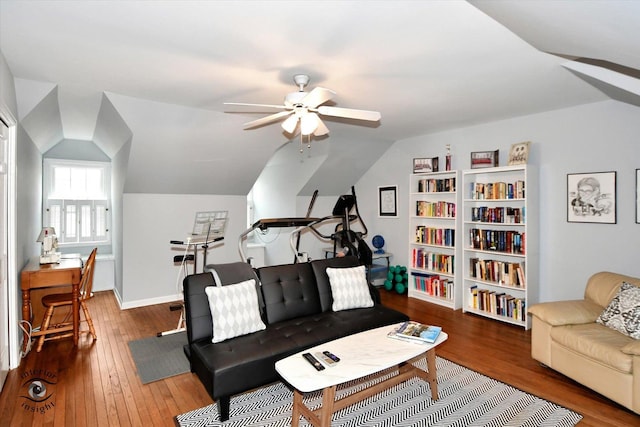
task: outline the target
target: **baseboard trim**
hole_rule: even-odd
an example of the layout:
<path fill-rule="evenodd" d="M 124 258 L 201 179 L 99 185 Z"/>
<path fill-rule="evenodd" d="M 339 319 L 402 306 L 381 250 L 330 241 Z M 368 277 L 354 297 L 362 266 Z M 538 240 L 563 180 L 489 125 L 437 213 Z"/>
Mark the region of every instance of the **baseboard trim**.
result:
<path fill-rule="evenodd" d="M 146 299 L 132 301 L 122 302 L 117 294 L 116 295 L 117 299 L 121 309 L 124 310 L 134 308 L 165 303 L 171 302 L 182 301 L 182 294 L 169 295 L 165 296 Z"/>

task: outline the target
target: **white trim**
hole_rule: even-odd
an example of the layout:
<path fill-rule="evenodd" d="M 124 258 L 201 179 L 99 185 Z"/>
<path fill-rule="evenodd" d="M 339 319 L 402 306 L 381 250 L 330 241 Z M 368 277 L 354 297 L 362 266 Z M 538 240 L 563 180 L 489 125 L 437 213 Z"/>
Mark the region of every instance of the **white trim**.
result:
<path fill-rule="evenodd" d="M 0 115 L 9 126 L 9 134 L 7 144 L 7 157 L 6 161 L 7 167 L 6 175 L 7 179 L 8 221 L 7 237 L 8 241 L 7 255 L 8 259 L 7 261 L 8 311 L 7 315 L 9 328 L 9 369 L 13 369 L 18 367 L 20 363 L 20 351 L 21 347 L 20 343 L 18 321 L 18 271 L 16 257 L 17 248 L 16 237 L 16 209 L 17 201 L 16 178 L 16 129 L 17 121 L 7 106 L 0 99 Z"/>
<path fill-rule="evenodd" d="M 176 294 L 174 295 L 169 295 L 165 296 L 146 299 L 141 300 L 129 301 L 123 304 L 118 299 L 121 310 L 136 308 L 146 306 L 159 304 L 180 301 L 184 300 L 182 294 Z"/>

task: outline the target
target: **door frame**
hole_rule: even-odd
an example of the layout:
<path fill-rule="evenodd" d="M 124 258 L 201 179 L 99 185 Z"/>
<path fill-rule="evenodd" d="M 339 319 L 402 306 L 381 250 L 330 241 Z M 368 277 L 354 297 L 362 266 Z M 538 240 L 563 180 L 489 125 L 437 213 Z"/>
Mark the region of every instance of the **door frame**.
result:
<path fill-rule="evenodd" d="M 16 234 L 16 212 L 17 190 L 16 177 L 17 159 L 16 155 L 17 147 L 17 135 L 16 131 L 17 121 L 7 106 L 0 100 L 0 116 L 8 126 L 7 148 L 6 168 L 7 192 L 5 201 L 7 205 L 7 258 L 6 262 L 7 290 L 7 313 L 2 315 L 7 315 L 8 335 L 9 369 L 14 369 L 18 367 L 21 359 L 20 354 L 20 344 L 18 328 L 19 315 L 18 272 L 16 261 L 16 249 L 17 245 Z"/>

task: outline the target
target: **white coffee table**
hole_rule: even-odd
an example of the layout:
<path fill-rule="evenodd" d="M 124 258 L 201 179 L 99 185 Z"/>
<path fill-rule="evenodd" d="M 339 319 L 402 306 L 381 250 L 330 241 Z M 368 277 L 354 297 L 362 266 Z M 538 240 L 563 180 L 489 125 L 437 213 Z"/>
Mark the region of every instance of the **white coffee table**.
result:
<path fill-rule="evenodd" d="M 319 345 L 298 353 L 276 362 L 275 369 L 294 389 L 292 419 L 292 427 L 298 426 L 300 414 L 308 419 L 312 425 L 320 427 L 329 427 L 333 413 L 417 375 L 429 383 L 433 400 L 438 400 L 435 348 L 449 337 L 442 331 L 435 344 L 419 344 L 386 337 L 394 326 L 385 326 L 379 328 L 352 335 Z M 383 371 L 394 366 L 399 366 L 398 374 L 374 385 L 336 401 L 336 387 L 341 384 Z M 323 351 L 330 351 L 342 360 L 336 364 L 319 372 L 301 356 L 308 351 L 312 354 Z M 303 404 L 302 394 L 322 389 L 322 407 L 313 411 Z M 419 368 L 413 364 L 426 357 L 427 372 Z"/>

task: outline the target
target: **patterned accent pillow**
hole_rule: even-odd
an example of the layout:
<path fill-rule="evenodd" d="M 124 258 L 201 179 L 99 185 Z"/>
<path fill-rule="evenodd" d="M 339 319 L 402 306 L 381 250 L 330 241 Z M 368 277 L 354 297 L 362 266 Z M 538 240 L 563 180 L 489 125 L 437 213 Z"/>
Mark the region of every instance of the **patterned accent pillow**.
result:
<path fill-rule="evenodd" d="M 365 266 L 360 266 L 349 268 L 327 268 L 326 271 L 329 279 L 333 300 L 332 311 L 338 311 L 355 308 L 361 308 L 372 307 L 374 304 L 370 294 L 366 278 Z"/>
<path fill-rule="evenodd" d="M 205 288 L 208 299 L 213 321 L 213 344 L 235 337 L 244 335 L 267 328 L 260 317 L 257 293 L 254 278 L 236 284 L 221 286 L 209 286 Z"/>
<path fill-rule="evenodd" d="M 640 287 L 624 282 L 623 282 L 618 292 L 609 304 L 596 320 L 596 322 L 618 331 L 635 339 L 640 339 Z"/>

